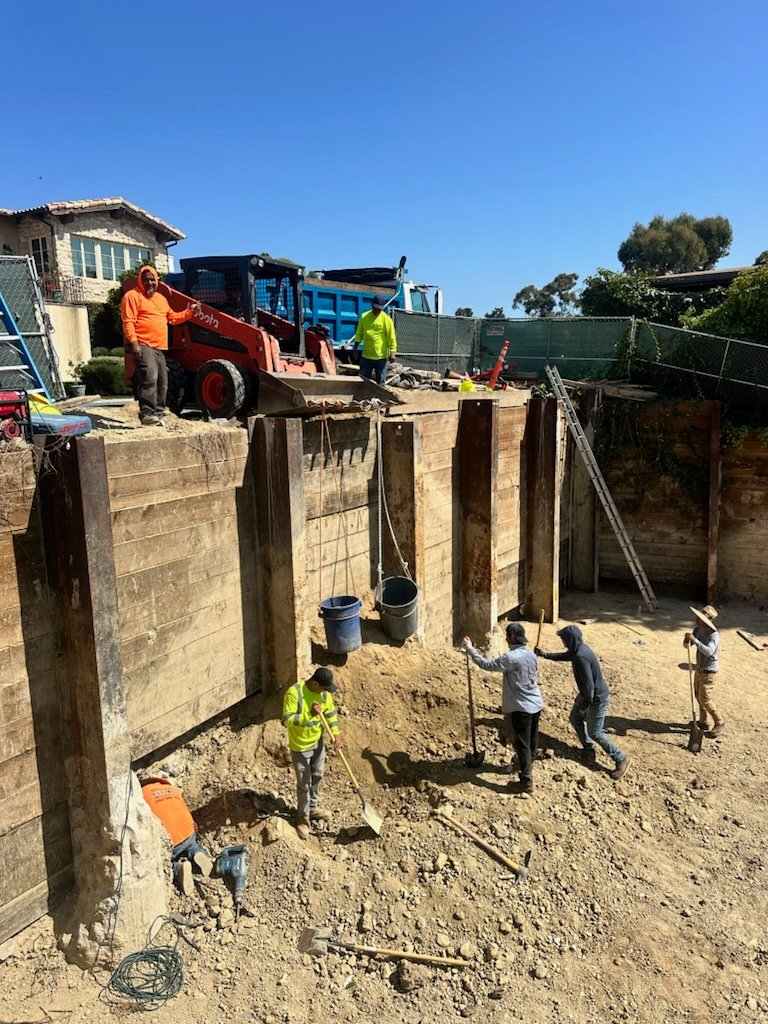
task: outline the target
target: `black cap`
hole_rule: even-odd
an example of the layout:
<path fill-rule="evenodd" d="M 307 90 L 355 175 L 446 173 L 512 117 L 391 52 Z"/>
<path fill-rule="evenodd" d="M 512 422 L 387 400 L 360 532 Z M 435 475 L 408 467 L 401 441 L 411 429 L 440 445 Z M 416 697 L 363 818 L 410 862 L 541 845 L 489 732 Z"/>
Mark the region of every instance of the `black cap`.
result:
<path fill-rule="evenodd" d="M 372 305 L 374 309 L 385 309 L 389 301 L 389 297 L 384 294 L 376 294 L 372 301 Z"/>
<path fill-rule="evenodd" d="M 509 622 L 506 628 L 507 641 L 513 643 L 527 643 L 527 638 L 523 624 L 518 622 Z"/>
<path fill-rule="evenodd" d="M 330 669 L 323 667 L 318 667 L 309 678 L 309 681 L 315 681 L 323 690 L 331 693 L 336 692 L 337 688 L 333 680 L 333 675 Z"/>

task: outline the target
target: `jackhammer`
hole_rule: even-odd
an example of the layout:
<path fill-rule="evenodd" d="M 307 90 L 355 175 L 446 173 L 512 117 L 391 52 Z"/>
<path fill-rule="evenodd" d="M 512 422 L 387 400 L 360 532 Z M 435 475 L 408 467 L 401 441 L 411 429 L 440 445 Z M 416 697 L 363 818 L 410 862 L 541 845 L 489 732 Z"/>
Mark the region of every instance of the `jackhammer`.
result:
<path fill-rule="evenodd" d="M 235 917 L 238 921 L 243 904 L 248 870 L 249 851 L 247 845 L 241 844 L 228 847 L 221 851 L 217 857 L 214 865 L 213 876 L 222 878 L 227 886 L 232 891 L 235 910 Z"/>

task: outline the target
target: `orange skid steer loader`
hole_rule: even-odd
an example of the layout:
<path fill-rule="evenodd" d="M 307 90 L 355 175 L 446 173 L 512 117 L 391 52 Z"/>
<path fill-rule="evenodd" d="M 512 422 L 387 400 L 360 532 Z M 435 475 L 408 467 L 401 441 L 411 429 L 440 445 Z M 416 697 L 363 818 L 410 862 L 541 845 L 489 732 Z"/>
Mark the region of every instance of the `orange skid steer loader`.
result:
<path fill-rule="evenodd" d="M 207 418 L 231 418 L 254 410 L 266 414 L 312 414 L 323 410 L 350 411 L 367 407 L 374 399 L 386 406 L 400 402 L 389 390 L 359 376 L 337 376 L 332 346 L 321 328 L 304 327 L 304 306 L 302 294 L 303 267 L 287 261 L 258 256 L 221 256 L 182 259 L 180 274 L 169 275 L 169 281 L 160 283 L 158 288 L 174 311 L 185 311 L 191 300 L 201 302 L 201 309 L 190 321 L 169 327 L 169 346 L 166 356 L 169 382 L 167 405 L 178 415 L 191 400 L 198 405 Z M 133 353 L 126 348 L 126 379 L 133 377 Z M 135 286 L 136 278 L 124 282 L 123 291 Z"/>

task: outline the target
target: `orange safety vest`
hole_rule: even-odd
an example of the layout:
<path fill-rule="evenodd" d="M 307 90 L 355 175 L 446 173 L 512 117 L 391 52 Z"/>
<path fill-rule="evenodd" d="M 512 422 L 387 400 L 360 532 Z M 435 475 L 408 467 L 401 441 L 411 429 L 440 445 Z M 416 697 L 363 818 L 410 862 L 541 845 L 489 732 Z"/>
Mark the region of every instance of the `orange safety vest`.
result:
<path fill-rule="evenodd" d="M 142 785 L 142 794 L 153 812 L 165 827 L 174 847 L 185 840 L 195 833 L 195 826 L 191 814 L 184 801 L 181 791 L 170 783 L 162 780 L 154 780 Z"/>

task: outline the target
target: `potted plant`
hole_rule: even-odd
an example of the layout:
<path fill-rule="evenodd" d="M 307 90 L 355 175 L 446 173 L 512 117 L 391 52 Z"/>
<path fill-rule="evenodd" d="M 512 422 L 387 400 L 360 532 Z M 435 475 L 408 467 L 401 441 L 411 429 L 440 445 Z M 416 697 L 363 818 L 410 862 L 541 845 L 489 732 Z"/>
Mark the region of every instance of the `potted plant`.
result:
<path fill-rule="evenodd" d="M 83 397 L 86 393 L 86 386 L 82 379 L 82 374 L 85 364 L 81 362 L 77 364 L 73 364 L 70 360 L 69 364 L 73 379 L 64 383 L 65 392 L 68 397 Z"/>

